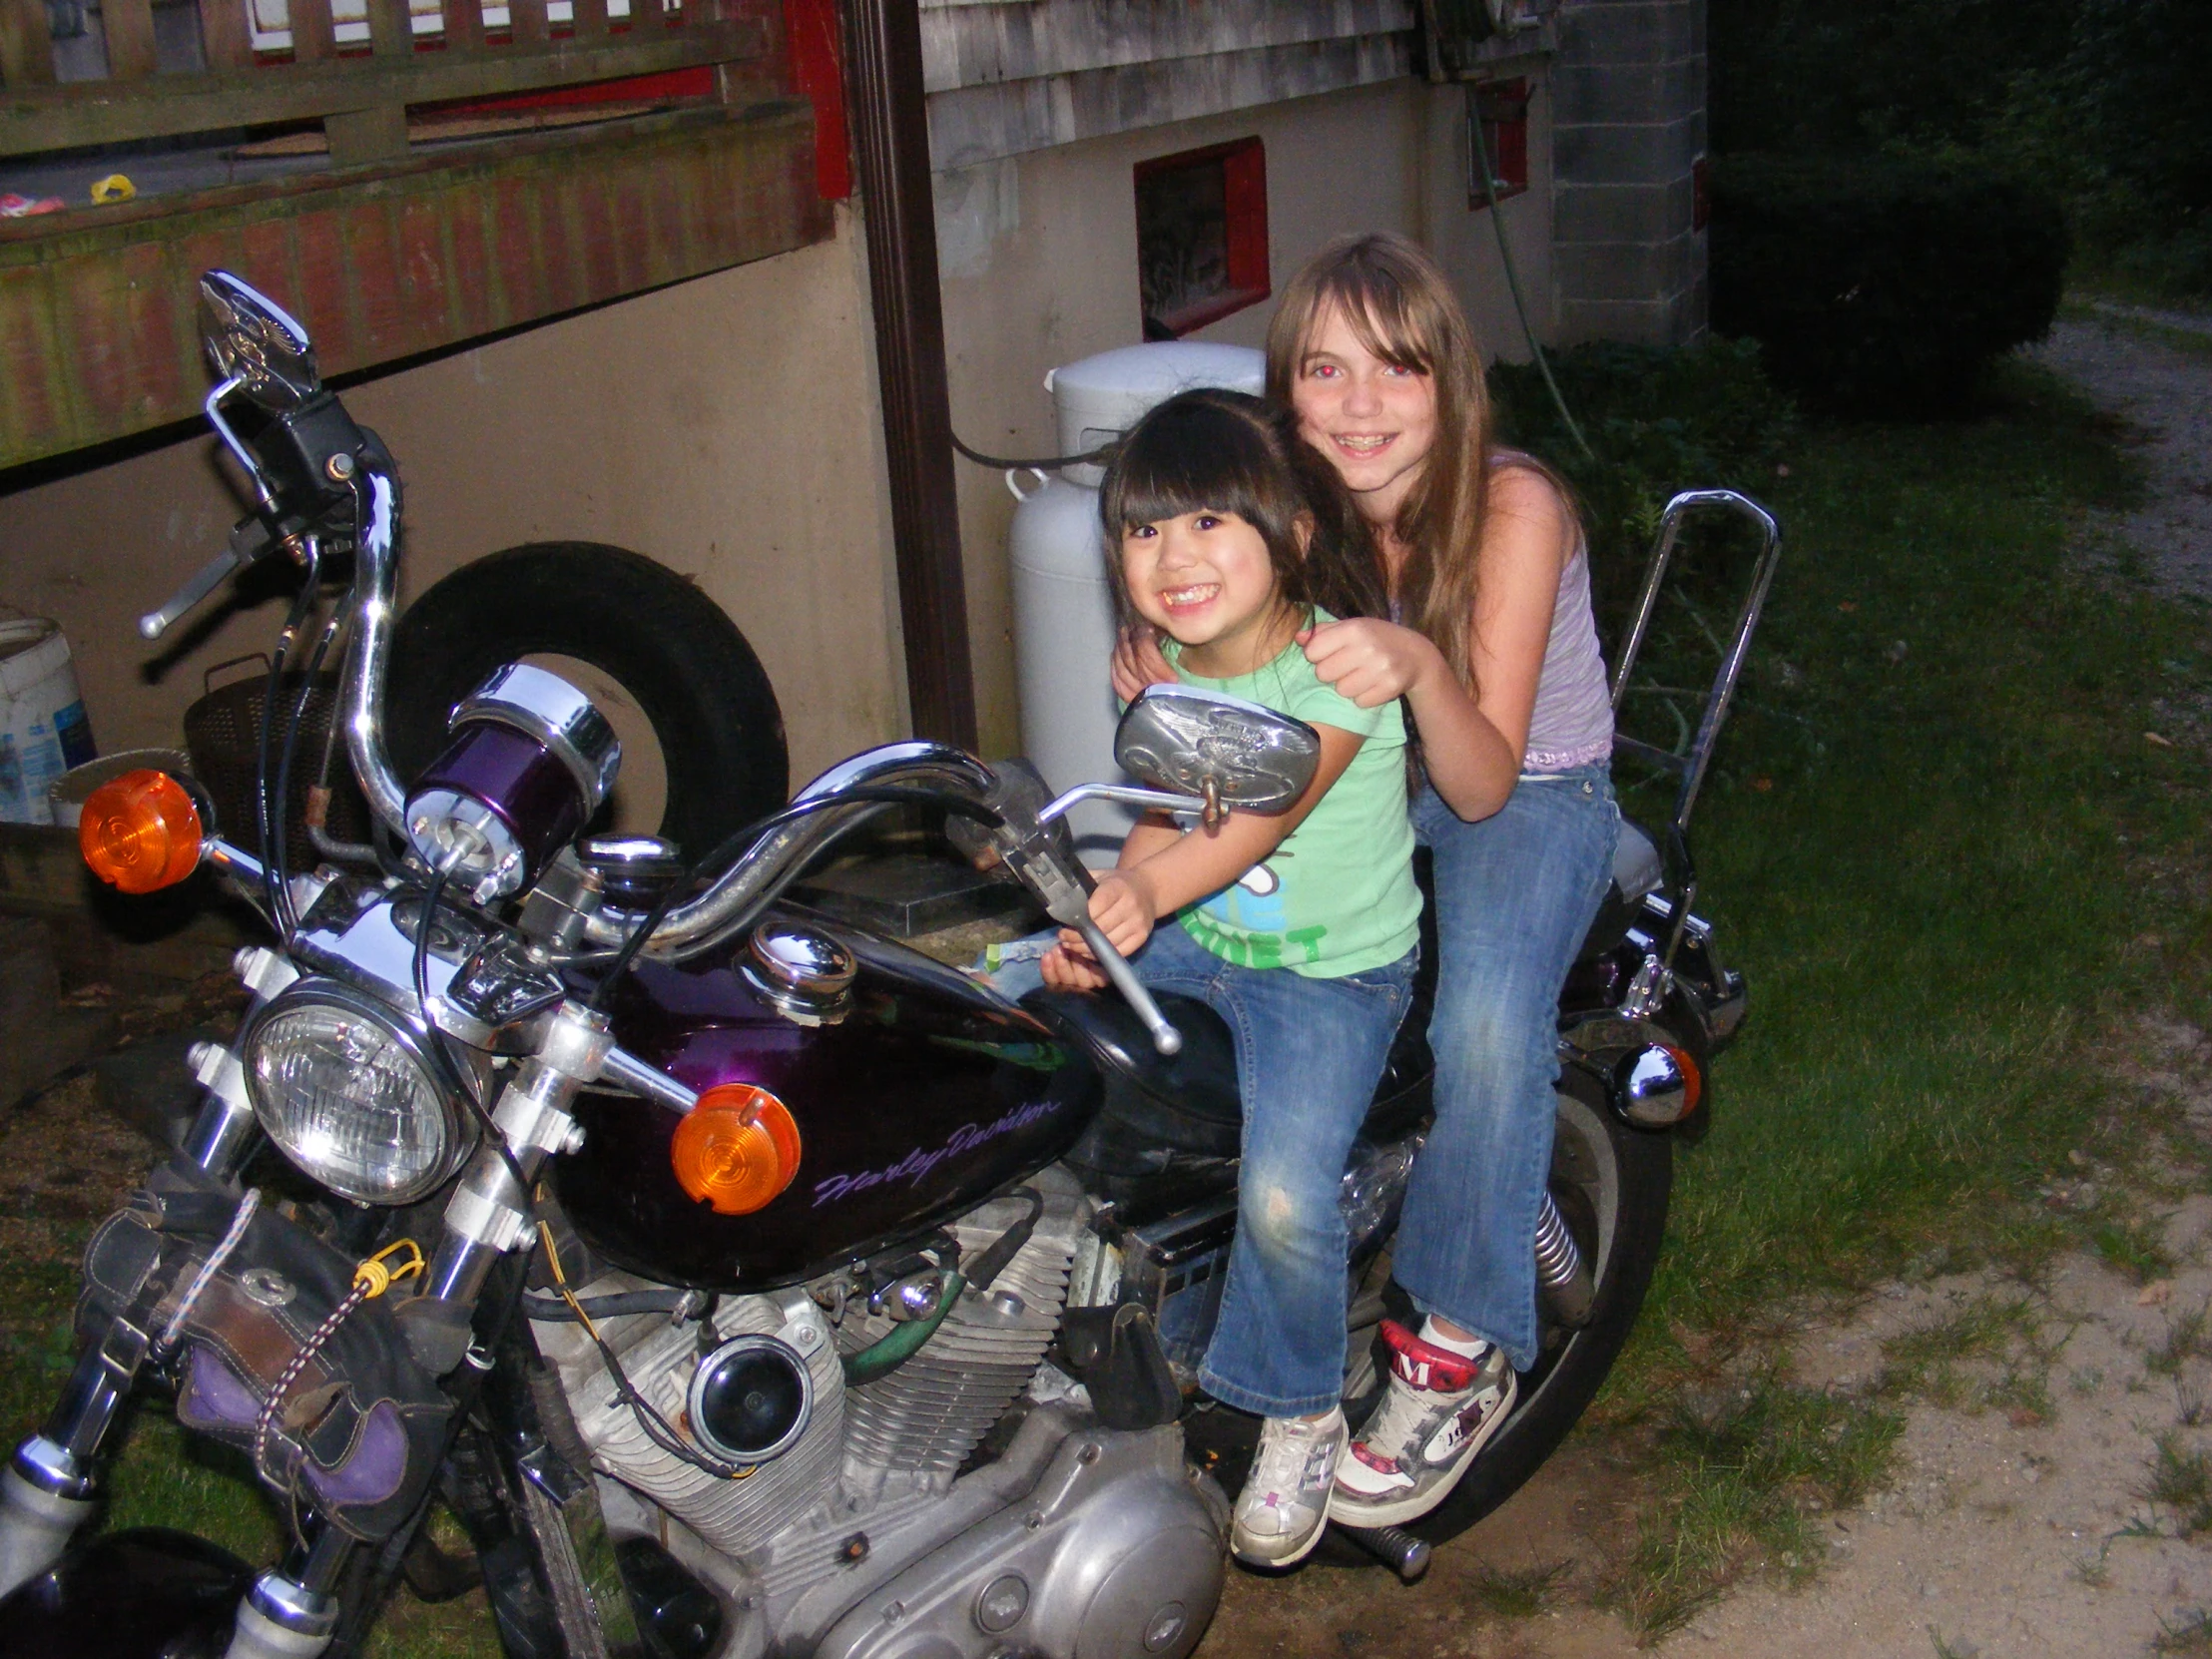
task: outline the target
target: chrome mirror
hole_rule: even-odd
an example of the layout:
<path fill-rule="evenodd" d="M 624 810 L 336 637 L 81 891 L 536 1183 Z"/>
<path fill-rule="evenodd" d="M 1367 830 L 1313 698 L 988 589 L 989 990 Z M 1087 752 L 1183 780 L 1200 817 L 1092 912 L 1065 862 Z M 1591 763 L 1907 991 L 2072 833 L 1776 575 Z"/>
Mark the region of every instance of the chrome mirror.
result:
<path fill-rule="evenodd" d="M 272 300 L 227 271 L 207 272 L 200 280 L 200 321 L 202 342 L 220 378 L 231 381 L 253 401 L 273 413 L 282 413 L 300 405 L 321 389 L 313 347 L 303 327 Z"/>
<path fill-rule="evenodd" d="M 1152 787 L 1204 800 L 1210 816 L 1228 808 L 1263 813 L 1283 812 L 1298 801 L 1312 782 L 1320 760 L 1320 736 L 1311 726 L 1242 699 L 1183 684 L 1157 684 L 1143 691 L 1125 713 L 1116 732 L 1115 761 L 1125 772 Z"/>

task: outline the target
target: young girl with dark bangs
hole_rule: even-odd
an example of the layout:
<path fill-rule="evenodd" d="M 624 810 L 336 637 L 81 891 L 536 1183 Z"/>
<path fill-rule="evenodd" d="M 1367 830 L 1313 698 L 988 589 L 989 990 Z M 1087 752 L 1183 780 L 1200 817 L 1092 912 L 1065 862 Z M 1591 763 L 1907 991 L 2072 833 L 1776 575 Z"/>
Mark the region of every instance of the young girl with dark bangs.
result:
<path fill-rule="evenodd" d="M 1266 1417 L 1259 1454 L 1235 1510 L 1232 1547 L 1246 1562 L 1280 1567 L 1303 1558 L 1321 1535 L 1347 1430 L 1340 1400 L 1345 1369 L 1347 1235 L 1337 1199 L 1342 1172 L 1411 992 L 1420 899 L 1411 874 L 1403 722 L 1394 702 L 1364 709 L 1318 678 L 1298 642 L 1313 627 L 1377 609 L 1382 594 L 1370 538 L 1331 466 L 1298 435 L 1294 418 L 1242 393 L 1187 392 L 1159 406 L 1128 435 L 1103 484 L 1101 506 L 1115 591 L 1126 620 L 1157 628 L 1176 678 L 1254 701 L 1312 724 L 1322 736 L 1321 768 L 1305 796 L 1284 815 L 1230 814 L 1218 827 L 1183 831 L 1165 818 L 1140 822 L 1091 899 L 1092 918 L 1148 985 L 1201 998 L 1225 1017 L 1235 1038 L 1244 1115 L 1239 1227 L 1223 1302 L 1200 1381 L 1218 1399 Z M 1091 989 L 1107 982 L 1072 930 L 1042 964 L 1047 983 Z"/>

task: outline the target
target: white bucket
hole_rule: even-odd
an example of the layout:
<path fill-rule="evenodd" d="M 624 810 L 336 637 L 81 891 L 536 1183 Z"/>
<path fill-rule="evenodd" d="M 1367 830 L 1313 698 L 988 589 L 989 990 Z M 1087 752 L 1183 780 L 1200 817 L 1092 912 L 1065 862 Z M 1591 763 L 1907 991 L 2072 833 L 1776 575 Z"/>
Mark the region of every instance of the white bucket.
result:
<path fill-rule="evenodd" d="M 96 753 L 65 638 L 50 619 L 0 622 L 0 822 L 50 824 L 49 785 L 69 769 L 92 759 Z"/>

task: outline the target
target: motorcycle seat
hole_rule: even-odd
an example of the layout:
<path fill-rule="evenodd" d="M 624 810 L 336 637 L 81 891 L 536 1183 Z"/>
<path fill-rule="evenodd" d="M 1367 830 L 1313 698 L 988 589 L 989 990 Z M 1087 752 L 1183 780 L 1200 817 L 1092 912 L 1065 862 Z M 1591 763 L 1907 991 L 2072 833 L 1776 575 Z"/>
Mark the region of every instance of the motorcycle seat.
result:
<path fill-rule="evenodd" d="M 1621 821 L 1613 862 L 1612 880 L 1615 893 L 1632 904 L 1659 887 L 1663 879 L 1663 863 L 1657 846 L 1642 828 L 1625 818 Z"/>
<path fill-rule="evenodd" d="M 1101 1114 L 1116 1141 L 1219 1159 L 1239 1155 L 1242 1113 L 1234 1042 L 1224 1019 L 1198 999 L 1173 993 L 1156 994 L 1163 1013 L 1183 1036 L 1183 1048 L 1174 1056 L 1161 1055 L 1133 1010 L 1116 994 L 1035 990 L 1022 999 L 1023 1006 L 1093 1056 L 1105 1075 L 1107 1087 Z M 1422 976 L 1361 1130 L 1371 1141 L 1391 1138 L 1412 1128 L 1427 1111 L 1430 1062 L 1425 1036 L 1429 1008 L 1428 975 Z"/>
<path fill-rule="evenodd" d="M 1577 953 L 1577 961 L 1589 961 L 1620 942 L 1641 911 L 1644 897 L 1661 887 L 1665 876 L 1662 856 L 1649 833 L 1625 817 L 1620 823 L 1609 887 Z"/>

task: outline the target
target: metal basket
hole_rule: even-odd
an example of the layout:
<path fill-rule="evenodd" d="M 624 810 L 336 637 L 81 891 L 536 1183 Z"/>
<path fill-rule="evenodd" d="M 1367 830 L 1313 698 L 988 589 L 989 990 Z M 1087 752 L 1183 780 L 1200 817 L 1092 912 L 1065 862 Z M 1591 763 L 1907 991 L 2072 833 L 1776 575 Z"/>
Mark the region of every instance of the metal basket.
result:
<path fill-rule="evenodd" d="M 196 777 L 214 802 L 222 836 L 260 856 L 262 850 L 255 808 L 262 713 L 268 682 L 268 657 L 259 653 L 221 663 L 207 671 L 204 694 L 184 715 L 185 742 Z M 318 776 L 337 701 L 338 675 L 318 675 L 309 689 L 293 754 L 289 794 L 283 813 L 286 860 L 293 870 L 309 870 L 323 860 L 308 838 L 305 823 L 307 795 Z M 369 838 L 370 816 L 342 755 L 332 767 L 332 796 L 324 832 L 338 841 L 363 842 Z M 273 735 L 271 765 L 276 767 L 283 736 L 282 726 L 302 685 L 301 676 L 289 675 L 281 683 L 277 730 Z M 217 675 L 248 664 L 259 664 L 259 671 L 216 687 Z"/>

